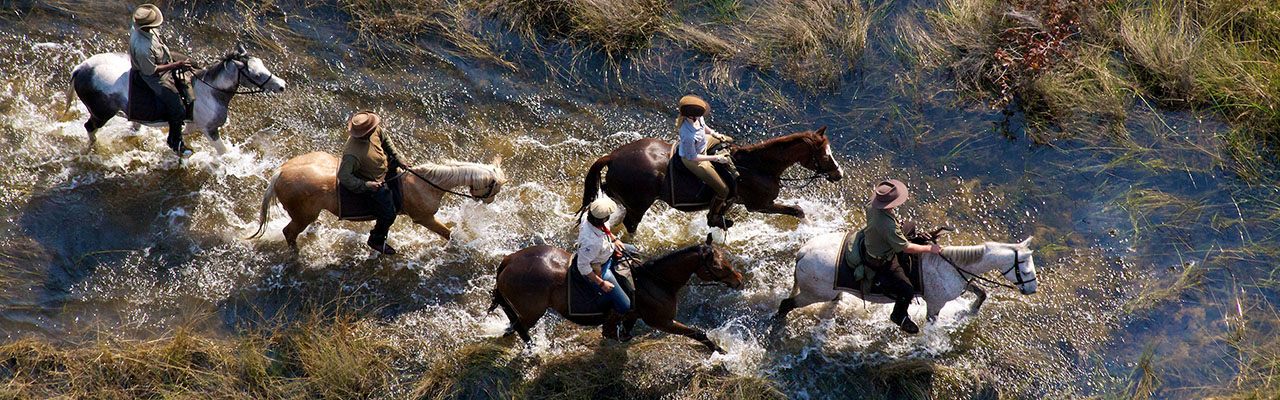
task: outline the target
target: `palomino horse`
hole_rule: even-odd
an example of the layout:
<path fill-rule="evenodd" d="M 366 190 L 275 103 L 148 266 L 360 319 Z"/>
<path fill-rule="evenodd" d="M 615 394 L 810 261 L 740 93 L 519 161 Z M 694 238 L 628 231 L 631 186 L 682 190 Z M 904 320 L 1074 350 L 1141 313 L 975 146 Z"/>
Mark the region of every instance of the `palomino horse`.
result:
<path fill-rule="evenodd" d="M 297 249 L 297 236 L 325 210 L 335 215 L 339 212 L 337 172 L 340 160 L 328 153 L 315 152 L 293 158 L 282 165 L 271 179 L 262 201 L 259 228 L 250 238 L 263 234 L 268 209 L 273 198 L 277 197 L 292 221 L 282 230 L 290 248 Z M 439 164 L 430 163 L 413 167 L 400 178 L 403 202 L 400 214 L 407 215 L 417 224 L 424 226 L 448 240 L 452 231 L 434 217 L 447 190 L 460 186 L 468 186 L 471 194 L 448 192 L 476 199 L 488 204 L 493 202 L 507 180 L 501 166 L 501 158 L 497 157 L 490 165 L 452 161 Z"/>
<path fill-rule="evenodd" d="M 682 200 L 693 198 L 702 182 L 690 174 L 687 179 L 679 180 L 674 191 L 681 201 L 672 202 L 669 195 L 672 191 L 667 175 L 672 148 L 671 143 L 655 139 L 641 139 L 622 146 L 592 164 L 586 176 L 582 203 L 584 207 L 595 199 L 600 185 L 601 170 L 607 166 L 604 189 L 607 195 L 622 204 L 625 210 L 624 224 L 630 233 L 634 234 L 644 215 L 654 202 L 660 198 L 678 210 L 687 211 L 707 210 L 710 206 L 711 192 L 705 189 L 701 197 L 691 203 Z M 815 172 L 814 178 L 824 175 L 828 181 L 836 182 L 842 178 L 842 171 L 834 159 L 825 133 L 826 126 L 814 131 L 808 131 L 775 138 L 761 143 L 743 146 L 729 145 L 734 162 L 740 172 L 734 201 L 743 204 L 750 211 L 790 215 L 804 219 L 804 211 L 796 206 L 783 205 L 775 202 L 782 185 L 781 175 L 790 166 L 798 163 L 805 168 Z"/>
<path fill-rule="evenodd" d="M 921 263 L 922 296 L 927 304 L 927 319 L 932 323 L 946 303 L 958 297 L 966 290 L 974 292 L 979 298 L 971 307 L 970 314 L 976 313 L 986 298 L 986 292 L 970 282 L 976 277 L 990 271 L 1001 271 L 1003 277 L 1013 283 L 1023 295 L 1036 292 L 1036 270 L 1029 245 L 1032 238 L 1015 244 L 988 242 L 981 245 L 965 246 L 947 246 L 942 255 L 954 262 L 954 266 L 939 256 L 931 253 L 922 254 Z M 798 252 L 792 295 L 781 302 L 776 318 L 783 321 L 788 311 L 815 303 L 838 300 L 841 291 L 832 288 L 844 233 L 827 233 L 809 240 Z M 882 303 L 893 303 L 892 299 L 878 295 L 864 295 L 855 291 L 853 294 L 869 302 Z"/>
<path fill-rule="evenodd" d="M 226 151 L 220 137 L 218 131 L 227 121 L 229 103 L 235 94 L 284 91 L 285 81 L 272 74 L 259 58 L 248 56 L 241 45 L 237 52 L 229 53 L 218 62 L 195 72 L 192 84 L 193 107 L 192 116 L 194 123 L 186 125 L 188 131 L 193 126 L 205 133 L 220 156 Z M 71 88 L 88 109 L 91 116 L 84 125 L 89 137 L 90 149 L 96 142 L 96 131 L 118 114 L 130 117 L 125 114 L 128 107 L 131 63 L 126 53 L 102 53 L 93 56 L 76 67 L 72 73 Z M 135 131 L 140 123 L 150 126 L 168 126 L 164 121 L 135 121 Z M 239 91 L 240 87 L 251 88 L 247 91 Z M 71 103 L 68 93 L 68 108 Z"/>
<path fill-rule="evenodd" d="M 663 257 L 632 268 L 636 288 L 632 310 L 622 319 L 624 339 L 628 337 L 636 319 L 642 319 L 650 326 L 656 329 L 693 338 L 715 351 L 723 351 L 702 330 L 684 325 L 674 320 L 677 313 L 678 301 L 677 294 L 695 274 L 703 281 L 724 283 L 734 289 L 741 289 L 743 284 L 741 275 L 733 269 L 721 250 L 713 246 L 709 234 L 707 242 L 675 251 Z M 545 313 L 549 307 L 574 323 L 589 326 L 605 324 L 605 316 L 570 316 L 566 295 L 566 276 L 573 255 L 554 247 L 541 245 L 523 249 L 504 258 L 497 270 L 493 300 L 490 311 L 500 306 L 510 321 L 511 327 L 527 344 L 531 339 L 528 332 Z M 604 336 L 616 339 L 616 326 L 604 326 Z"/>

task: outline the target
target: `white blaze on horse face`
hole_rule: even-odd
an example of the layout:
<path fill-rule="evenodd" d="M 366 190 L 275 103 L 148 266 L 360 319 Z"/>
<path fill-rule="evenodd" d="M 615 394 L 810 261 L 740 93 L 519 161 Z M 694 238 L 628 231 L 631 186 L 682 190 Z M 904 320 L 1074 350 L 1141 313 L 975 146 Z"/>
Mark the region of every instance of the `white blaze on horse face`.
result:
<path fill-rule="evenodd" d="M 837 172 L 841 175 L 843 175 L 843 171 L 842 168 L 838 162 L 834 157 L 831 148 L 829 139 L 824 146 L 825 151 L 828 158 L 837 169 Z"/>

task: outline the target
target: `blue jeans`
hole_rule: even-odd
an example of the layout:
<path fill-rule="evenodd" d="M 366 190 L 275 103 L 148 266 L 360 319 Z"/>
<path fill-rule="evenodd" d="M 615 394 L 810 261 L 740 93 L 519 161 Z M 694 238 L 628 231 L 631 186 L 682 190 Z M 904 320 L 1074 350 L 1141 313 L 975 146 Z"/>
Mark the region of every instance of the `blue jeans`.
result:
<path fill-rule="evenodd" d="M 613 290 L 604 293 L 605 297 L 611 302 L 615 310 L 619 313 L 625 313 L 629 311 L 631 307 L 631 302 L 615 276 L 613 272 L 614 260 L 610 259 L 603 264 L 601 270 L 601 278 L 609 282 L 614 285 Z"/>

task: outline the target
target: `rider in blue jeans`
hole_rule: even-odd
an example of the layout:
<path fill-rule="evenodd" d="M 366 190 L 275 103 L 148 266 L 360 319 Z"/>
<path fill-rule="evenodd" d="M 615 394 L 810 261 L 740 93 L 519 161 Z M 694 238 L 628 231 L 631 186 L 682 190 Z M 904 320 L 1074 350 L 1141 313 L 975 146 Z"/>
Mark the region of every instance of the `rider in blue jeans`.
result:
<path fill-rule="evenodd" d="M 578 238 L 577 267 L 579 272 L 602 291 L 612 304 L 613 308 L 605 320 L 605 336 L 616 339 L 616 327 L 622 316 L 631 309 L 631 300 L 620 287 L 613 271 L 615 258 L 621 254 L 624 244 L 611 233 L 608 227 L 609 217 L 617 211 L 617 204 L 607 197 L 601 197 L 590 204 L 581 224 Z"/>

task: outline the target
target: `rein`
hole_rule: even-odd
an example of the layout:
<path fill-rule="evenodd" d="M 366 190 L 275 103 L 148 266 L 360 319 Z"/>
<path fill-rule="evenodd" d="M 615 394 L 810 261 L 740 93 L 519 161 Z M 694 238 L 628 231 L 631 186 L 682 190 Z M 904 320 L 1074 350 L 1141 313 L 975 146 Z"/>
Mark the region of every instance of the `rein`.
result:
<path fill-rule="evenodd" d="M 244 69 L 248 67 L 246 63 L 243 68 L 239 65 L 235 64 L 234 60 L 229 59 L 223 61 L 222 64 L 231 63 L 237 71 L 236 86 L 231 90 L 221 88 L 213 85 L 205 80 L 205 73 L 195 74 L 196 80 L 215 90 L 225 94 L 233 95 L 240 94 L 254 94 L 266 92 L 265 85 L 273 76 L 269 76 L 260 83 L 254 80 L 253 77 L 244 73 Z M 241 77 L 254 85 L 257 88 L 245 91 L 238 90 Z"/>
<path fill-rule="evenodd" d="M 447 189 L 436 184 L 429 179 L 418 173 L 411 168 L 405 168 L 413 175 L 424 181 L 433 187 L 443 192 L 479 200 L 491 197 L 495 194 L 495 190 L 497 181 L 496 179 L 492 180 L 487 187 L 488 188 L 485 195 L 481 196 L 477 196 L 465 193 L 458 192 Z"/>
<path fill-rule="evenodd" d="M 950 265 L 965 279 L 967 284 L 972 284 L 975 279 L 992 285 L 1021 291 L 1019 287 L 991 280 L 980 276 L 976 274 L 958 267 L 958 265 L 944 255 L 939 254 L 937 255 Z M 1002 275 L 1006 274 L 1011 271 L 1015 271 L 1016 281 L 1015 285 L 1022 285 L 1027 283 L 1035 282 L 1035 277 L 1030 280 L 1024 281 L 1022 277 L 1020 266 L 1024 261 L 1021 261 L 1017 250 L 1014 248 L 1014 263 L 1010 268 L 1002 272 Z"/>
<path fill-rule="evenodd" d="M 787 178 L 779 176 L 773 177 L 781 182 L 779 185 L 789 189 L 804 189 L 811 185 L 816 181 L 825 177 L 832 172 L 839 168 L 835 169 L 822 171 L 816 171 L 810 176 L 802 178 Z M 809 162 L 814 165 L 818 165 L 818 154 L 811 151 Z M 803 182 L 802 184 L 796 185 L 788 185 L 782 182 Z M 752 170 L 751 168 L 747 167 L 738 166 L 739 169 Z"/>
<path fill-rule="evenodd" d="M 705 258 L 702 254 L 703 250 L 699 249 L 700 269 L 692 275 L 696 275 L 700 272 L 705 272 L 717 280 L 713 282 L 701 282 L 690 284 L 680 285 L 645 268 L 641 268 L 642 265 L 632 268 L 632 271 L 637 271 L 655 280 L 677 289 L 683 286 L 692 286 L 705 287 L 723 284 L 727 286 L 729 284 L 722 281 L 730 275 L 720 276 L 716 276 L 710 269 Z M 623 257 L 619 260 L 636 260 L 630 253 L 623 251 Z"/>

